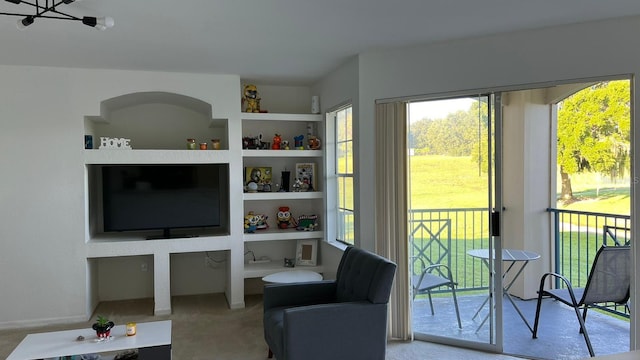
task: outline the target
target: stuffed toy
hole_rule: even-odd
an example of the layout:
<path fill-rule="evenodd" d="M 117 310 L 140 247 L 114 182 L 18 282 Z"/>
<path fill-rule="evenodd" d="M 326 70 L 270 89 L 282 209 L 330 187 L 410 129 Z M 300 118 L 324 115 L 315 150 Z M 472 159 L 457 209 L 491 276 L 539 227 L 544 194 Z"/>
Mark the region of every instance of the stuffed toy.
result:
<path fill-rule="evenodd" d="M 260 113 L 260 100 L 261 100 L 258 96 L 257 86 L 249 84 L 244 87 L 243 101 L 245 104 L 245 112 L 256 113 Z"/>
<path fill-rule="evenodd" d="M 278 228 L 282 229 L 286 229 L 292 226 L 296 227 L 295 226 L 297 225 L 293 222 L 294 220 L 291 214 L 289 207 L 283 206 L 278 208 L 280 209 L 279 210 L 277 214 Z"/>
<path fill-rule="evenodd" d="M 321 143 L 319 139 L 315 136 L 309 136 L 308 139 L 308 149 L 313 150 L 319 150 L 321 147 Z"/>
<path fill-rule="evenodd" d="M 273 150 L 279 150 L 281 149 L 281 145 L 282 139 L 280 135 L 281 134 L 275 134 L 273 138 L 273 142 L 271 148 Z"/>

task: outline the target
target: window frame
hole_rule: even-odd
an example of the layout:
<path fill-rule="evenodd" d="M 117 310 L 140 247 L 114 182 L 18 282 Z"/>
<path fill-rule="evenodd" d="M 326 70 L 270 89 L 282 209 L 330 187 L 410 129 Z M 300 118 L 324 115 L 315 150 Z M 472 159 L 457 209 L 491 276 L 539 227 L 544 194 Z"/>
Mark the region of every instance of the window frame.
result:
<path fill-rule="evenodd" d="M 344 245 L 355 245 L 355 219 L 357 215 L 355 210 L 354 161 L 355 163 L 353 125 L 353 105 L 349 103 L 341 106 L 328 113 L 327 114 L 327 134 L 328 140 L 327 145 L 327 172 L 328 176 L 327 183 L 327 219 L 331 219 L 334 221 L 328 221 L 327 232 L 328 241 Z M 346 121 L 350 122 L 347 126 L 351 131 L 345 139 L 338 139 L 338 116 L 340 112 L 345 112 Z M 339 160 L 340 156 L 339 146 L 346 145 L 350 151 L 346 154 L 347 159 L 351 161 L 349 169 L 351 171 L 340 172 Z M 351 187 L 351 205 L 354 208 L 341 207 L 347 200 L 344 198 L 347 191 L 345 187 L 349 183 Z M 343 215 L 346 211 L 349 215 L 350 221 L 346 221 Z M 343 202 L 339 201 L 342 196 Z M 345 230 L 350 227 L 351 231 Z M 351 236 L 344 236 L 349 233 Z"/>

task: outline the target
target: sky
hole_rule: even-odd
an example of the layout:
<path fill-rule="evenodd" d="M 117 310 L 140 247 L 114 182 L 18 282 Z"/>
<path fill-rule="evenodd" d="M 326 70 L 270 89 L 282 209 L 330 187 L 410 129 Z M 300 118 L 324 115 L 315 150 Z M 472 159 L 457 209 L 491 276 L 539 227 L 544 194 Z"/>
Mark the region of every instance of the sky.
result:
<path fill-rule="evenodd" d="M 446 118 L 447 114 L 460 110 L 467 111 L 475 99 L 469 98 L 459 98 L 457 99 L 452 99 L 416 102 L 410 103 L 410 123 L 421 120 L 425 118 L 436 119 Z"/>

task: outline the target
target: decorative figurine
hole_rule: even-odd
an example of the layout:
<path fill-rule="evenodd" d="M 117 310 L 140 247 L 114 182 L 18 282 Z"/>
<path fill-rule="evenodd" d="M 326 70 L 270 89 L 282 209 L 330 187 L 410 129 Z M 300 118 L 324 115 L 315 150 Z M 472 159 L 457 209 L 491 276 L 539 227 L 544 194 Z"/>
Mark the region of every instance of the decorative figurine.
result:
<path fill-rule="evenodd" d="M 284 267 L 292 268 L 295 267 L 295 259 L 293 258 L 284 258 Z"/>
<path fill-rule="evenodd" d="M 302 181 L 298 178 L 296 178 L 293 185 L 292 184 L 293 190 L 293 192 L 300 192 L 301 190 L 302 185 L 303 185 Z"/>
<path fill-rule="evenodd" d="M 318 227 L 317 220 L 317 215 L 302 215 L 298 218 L 296 230 L 309 231 L 313 231 Z"/>
<path fill-rule="evenodd" d="M 279 210 L 277 215 L 278 227 L 281 229 L 285 229 L 289 228 L 292 223 L 292 217 L 290 212 L 289 207 L 283 206 L 278 208 L 280 209 Z"/>
<path fill-rule="evenodd" d="M 253 233 L 257 230 L 266 229 L 268 228 L 268 224 L 266 222 L 267 216 L 260 214 L 255 214 L 251 211 L 245 215 L 244 226 L 245 232 L 249 233 Z"/>
<path fill-rule="evenodd" d="M 304 136 L 303 135 L 299 135 L 294 137 L 294 149 L 301 150 L 305 149 L 304 148 L 303 143 Z"/>
<path fill-rule="evenodd" d="M 252 84 L 247 84 L 244 88 L 243 102 L 246 104 L 245 112 L 254 113 L 260 113 L 260 100 L 261 100 L 258 96 L 258 91 L 256 86 Z"/>
<path fill-rule="evenodd" d="M 260 138 L 258 137 L 243 137 L 243 149 L 259 149 L 261 146 Z"/>
<path fill-rule="evenodd" d="M 272 150 L 280 150 L 281 148 L 281 142 L 282 140 L 280 135 L 276 133 L 273 139 L 273 143 L 271 147 Z"/>
<path fill-rule="evenodd" d="M 321 142 L 317 137 L 312 135 L 313 136 L 309 136 L 308 141 L 308 149 L 311 150 L 319 150 L 321 147 Z"/>
<path fill-rule="evenodd" d="M 287 140 L 282 140 L 281 147 L 282 149 L 286 150 L 290 150 L 289 143 L 289 141 Z"/>
<path fill-rule="evenodd" d="M 253 233 L 256 231 L 257 227 L 257 220 L 253 213 L 254 212 L 250 212 L 245 216 L 244 223 L 244 231 L 247 233 Z"/>

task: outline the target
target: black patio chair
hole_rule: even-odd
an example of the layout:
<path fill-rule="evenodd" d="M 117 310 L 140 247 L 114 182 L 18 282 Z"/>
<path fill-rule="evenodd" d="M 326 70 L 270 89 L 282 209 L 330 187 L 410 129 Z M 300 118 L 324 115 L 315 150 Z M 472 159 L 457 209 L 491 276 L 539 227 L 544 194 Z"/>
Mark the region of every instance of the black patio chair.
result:
<path fill-rule="evenodd" d="M 444 264 L 434 264 L 427 267 L 422 257 L 413 257 L 413 263 L 419 261 L 421 265 L 419 274 L 412 276 L 413 294 L 414 301 L 417 295 L 426 294 L 428 295 L 429 302 L 432 315 L 435 315 L 432 299 L 431 291 L 440 287 L 445 286 L 451 288 L 458 323 L 460 330 L 462 327 L 461 322 L 455 289 L 457 283 L 453 281 L 452 273 L 449 267 Z"/>
<path fill-rule="evenodd" d="M 548 296 L 574 308 L 580 325 L 580 331 L 583 335 L 590 354 L 593 358 L 594 353 L 585 324 L 588 308 L 600 303 L 613 303 L 626 306 L 630 296 L 631 260 L 630 247 L 626 246 L 607 247 L 603 245 L 597 252 L 585 288 L 573 288 L 568 278 L 556 273 L 547 273 L 542 276 L 539 287 L 535 320 L 532 338 L 537 338 L 542 296 Z M 549 276 L 560 279 L 565 285 L 567 289 L 556 289 L 544 290 L 545 279 Z M 582 307 L 582 315 L 579 313 Z"/>

